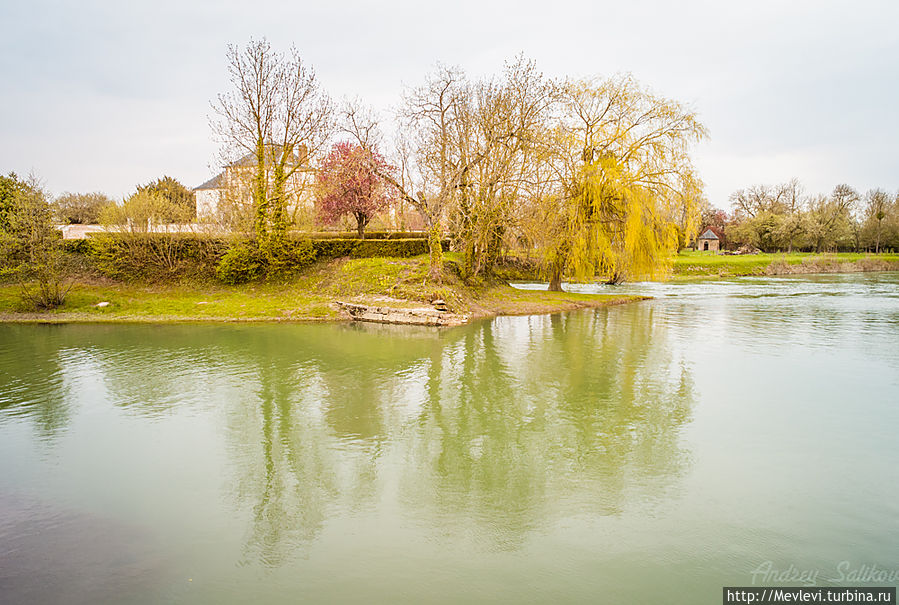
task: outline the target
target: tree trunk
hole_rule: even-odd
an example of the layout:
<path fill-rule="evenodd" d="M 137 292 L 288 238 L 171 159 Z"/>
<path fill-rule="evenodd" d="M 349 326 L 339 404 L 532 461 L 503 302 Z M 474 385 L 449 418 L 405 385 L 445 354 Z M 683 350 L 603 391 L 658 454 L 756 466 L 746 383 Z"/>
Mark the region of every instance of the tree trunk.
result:
<path fill-rule="evenodd" d="M 273 244 L 273 248 L 279 252 L 285 243 L 288 229 L 285 188 L 286 186 L 286 178 L 283 165 L 279 163 L 275 167 L 273 181 L 271 191 L 271 198 L 268 203 L 269 223 L 269 238 Z"/>
<path fill-rule="evenodd" d="M 360 239 L 364 240 L 365 236 L 364 231 L 366 224 L 367 226 L 368 221 L 366 216 L 360 213 L 356 213 L 355 216 L 357 223 L 357 234 Z"/>
<path fill-rule="evenodd" d="M 253 178 L 255 212 L 254 221 L 254 233 L 257 240 L 260 244 L 264 244 L 267 234 L 268 205 L 267 194 L 267 187 L 265 165 L 264 143 L 261 134 L 257 140 L 255 153 L 256 155 L 256 171 Z"/>
<path fill-rule="evenodd" d="M 566 266 L 570 247 L 567 241 L 563 240 L 552 254 L 550 258 L 550 267 L 551 273 L 548 287 L 548 291 L 562 292 L 562 281 Z"/>
<path fill-rule="evenodd" d="M 615 271 L 617 272 L 613 273 L 605 283 L 607 285 L 619 285 L 624 281 L 624 277 L 623 273 Z"/>
<path fill-rule="evenodd" d="M 463 237 L 463 259 L 462 274 L 464 279 L 468 280 L 474 277 L 476 270 L 476 259 L 477 249 L 474 241 L 472 237 Z"/>
<path fill-rule="evenodd" d="M 438 225 L 430 225 L 428 232 L 429 260 L 429 278 L 436 283 L 441 283 L 443 275 L 443 253 L 441 241 L 441 233 Z"/>
<path fill-rule="evenodd" d="M 487 278 L 492 278 L 494 275 L 494 269 L 501 255 L 502 250 L 503 236 L 505 231 L 503 227 L 496 227 L 491 233 L 487 243 L 487 248 L 485 252 L 485 260 L 483 268 L 484 273 Z"/>
<path fill-rule="evenodd" d="M 548 291 L 555 292 L 562 292 L 562 276 L 561 271 L 554 271 L 550 279 L 548 287 Z"/>

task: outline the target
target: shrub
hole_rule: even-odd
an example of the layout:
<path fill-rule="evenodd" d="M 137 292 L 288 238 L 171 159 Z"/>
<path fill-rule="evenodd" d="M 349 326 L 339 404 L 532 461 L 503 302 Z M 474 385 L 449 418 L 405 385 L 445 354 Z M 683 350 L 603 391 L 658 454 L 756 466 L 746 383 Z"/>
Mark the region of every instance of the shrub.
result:
<path fill-rule="evenodd" d="M 88 255 L 90 252 L 90 240 L 86 238 L 81 239 L 71 239 L 62 241 L 62 247 L 64 251 L 71 254 Z"/>
<path fill-rule="evenodd" d="M 263 273 L 265 264 L 263 255 L 258 248 L 249 244 L 240 243 L 229 248 L 219 262 L 216 268 L 216 275 L 222 282 L 233 285 L 247 282 L 259 278 Z"/>
<path fill-rule="evenodd" d="M 365 240 L 376 239 L 419 239 L 428 237 L 427 231 L 365 231 Z M 325 239 L 358 239 L 358 233 L 351 231 L 316 231 L 302 234 L 314 240 Z"/>
<path fill-rule="evenodd" d="M 493 270 L 495 278 L 505 281 L 539 281 L 545 277 L 541 272 L 541 264 L 535 259 L 515 257 L 502 257 L 496 264 Z"/>
<path fill-rule="evenodd" d="M 184 275 L 205 276 L 212 275 L 229 242 L 222 238 L 211 238 L 189 233 L 132 233 L 96 234 L 87 240 L 88 253 L 101 273 L 116 279 L 163 279 Z M 68 249 L 77 250 L 73 244 L 67 244 Z"/>
<path fill-rule="evenodd" d="M 287 245 L 287 256 L 292 270 L 300 270 L 309 266 L 314 263 L 317 258 L 318 253 L 311 241 L 307 239 L 306 240 L 292 241 Z"/>
<path fill-rule="evenodd" d="M 216 276 L 225 283 L 234 285 L 258 279 L 264 276 L 273 277 L 304 269 L 316 261 L 317 253 L 312 243 L 308 240 L 293 241 L 289 240 L 280 245 L 276 250 L 262 250 L 252 242 L 241 242 L 229 248 L 216 266 Z"/>
<path fill-rule="evenodd" d="M 265 262 L 264 271 L 268 276 L 276 276 L 304 269 L 313 263 L 317 256 L 317 251 L 309 240 L 286 240 L 281 242 L 275 247 L 271 247 L 265 250 L 264 258 Z"/>
<path fill-rule="evenodd" d="M 0 274 L 14 275 L 20 284 L 22 300 L 42 309 L 54 308 L 63 304 L 71 283 L 64 284 L 61 234 L 52 226 L 51 211 L 46 194 L 33 177 L 26 182 L 19 181 L 13 174 L 5 179 L 3 191 L 3 221 L 0 225 Z"/>

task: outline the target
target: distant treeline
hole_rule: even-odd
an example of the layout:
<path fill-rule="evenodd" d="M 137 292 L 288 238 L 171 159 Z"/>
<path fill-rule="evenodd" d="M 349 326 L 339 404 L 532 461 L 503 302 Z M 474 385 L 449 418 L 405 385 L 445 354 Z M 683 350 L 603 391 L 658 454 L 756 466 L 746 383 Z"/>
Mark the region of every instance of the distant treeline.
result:
<path fill-rule="evenodd" d="M 730 198 L 734 210 L 730 213 L 711 207 L 703 211 L 702 218 L 703 227 L 714 227 L 725 234 L 725 248 L 751 246 L 766 252 L 812 251 L 817 252 L 835 251 L 878 252 L 899 249 L 899 193 L 894 194 L 881 189 L 872 189 L 863 194 L 847 184 L 838 184 L 829 195 L 807 194 L 798 180 L 794 178 L 786 183 L 774 185 L 756 185 L 734 192 Z"/>

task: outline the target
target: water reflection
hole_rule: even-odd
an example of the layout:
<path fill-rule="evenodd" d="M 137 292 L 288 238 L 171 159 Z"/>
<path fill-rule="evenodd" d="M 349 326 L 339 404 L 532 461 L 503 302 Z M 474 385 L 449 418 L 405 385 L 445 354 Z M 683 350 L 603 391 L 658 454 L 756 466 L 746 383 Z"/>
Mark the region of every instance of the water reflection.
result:
<path fill-rule="evenodd" d="M 225 426 L 222 442 L 229 460 L 225 488 L 236 515 L 249 511 L 243 559 L 278 567 L 316 539 L 331 518 L 371 513 L 395 497 L 400 504 L 400 518 L 436 533 L 464 531 L 488 548 L 516 548 L 535 530 L 573 514 L 617 514 L 632 504 L 656 497 L 686 470 L 689 458 L 677 434 L 689 417 L 694 398 L 689 368 L 671 349 L 664 322 L 654 322 L 652 306 L 639 306 L 624 314 L 612 310 L 526 318 L 503 318 L 453 330 L 342 326 L 146 326 L 26 328 L 37 333 L 28 364 L 6 355 L 6 407 L 31 417 L 39 426 L 61 428 L 66 422 L 65 410 L 94 404 L 66 386 L 69 375 L 103 385 L 91 392 L 115 409 L 153 419 L 207 414 Z M 11 397 L 20 382 L 47 375 L 63 377 L 42 383 L 43 393 L 26 401 Z"/>
<path fill-rule="evenodd" d="M 441 516 L 465 526 L 441 531 L 470 530 L 489 547 L 514 548 L 524 541 L 531 530 L 552 524 L 568 514 L 616 514 L 635 501 L 653 497 L 685 471 L 689 457 L 679 446 L 678 429 L 688 420 L 694 397 L 688 366 L 677 361 L 667 343 L 663 325 L 651 322 L 652 308 L 642 306 L 625 315 L 605 311 L 527 318 L 502 318 L 467 331 L 458 347 L 451 347 L 432 359 L 427 398 L 410 445 L 412 463 L 405 468 L 405 499 L 417 510 L 437 509 Z"/>
<path fill-rule="evenodd" d="M 835 279 L 752 279 L 710 284 L 627 286 L 658 300 L 610 309 L 549 316 L 506 318 L 443 331 L 366 325 L 305 325 L 29 326 L 0 325 L 0 574 L 1 594 L 67 596 L 119 602 L 284 600 L 333 602 L 361 597 L 381 602 L 438 600 L 581 601 L 609 593 L 620 602 L 658 602 L 660 587 L 692 583 L 680 602 L 698 602 L 767 559 L 821 567 L 846 558 L 889 565 L 895 551 L 895 482 L 886 481 L 896 458 L 894 394 L 899 383 L 899 274 Z M 73 585 L 81 577 L 107 581 L 80 594 Z"/>
<path fill-rule="evenodd" d="M 60 326 L 44 326 L 36 331 L 33 326 L 21 325 L 3 325 L 0 334 L 0 418 L 25 416 L 31 420 L 37 433 L 42 440 L 52 440 L 56 433 L 65 428 L 70 419 L 72 402 L 70 390 L 72 377 L 62 370 L 68 353 L 60 337 L 65 328 Z"/>

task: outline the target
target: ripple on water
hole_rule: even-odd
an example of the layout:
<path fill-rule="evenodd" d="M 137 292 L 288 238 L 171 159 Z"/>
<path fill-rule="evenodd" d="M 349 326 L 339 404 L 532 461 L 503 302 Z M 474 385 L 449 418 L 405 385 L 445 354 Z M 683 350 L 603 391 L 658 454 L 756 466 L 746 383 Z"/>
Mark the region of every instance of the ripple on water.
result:
<path fill-rule="evenodd" d="M 148 536 L 135 528 L 92 514 L 83 513 L 24 496 L 0 493 L 0 585 L 3 591 L 2 601 L 12 603 L 58 603 L 63 596 L 66 603 L 124 602 L 136 594 L 156 590 L 165 561 L 158 551 L 150 546 Z"/>

